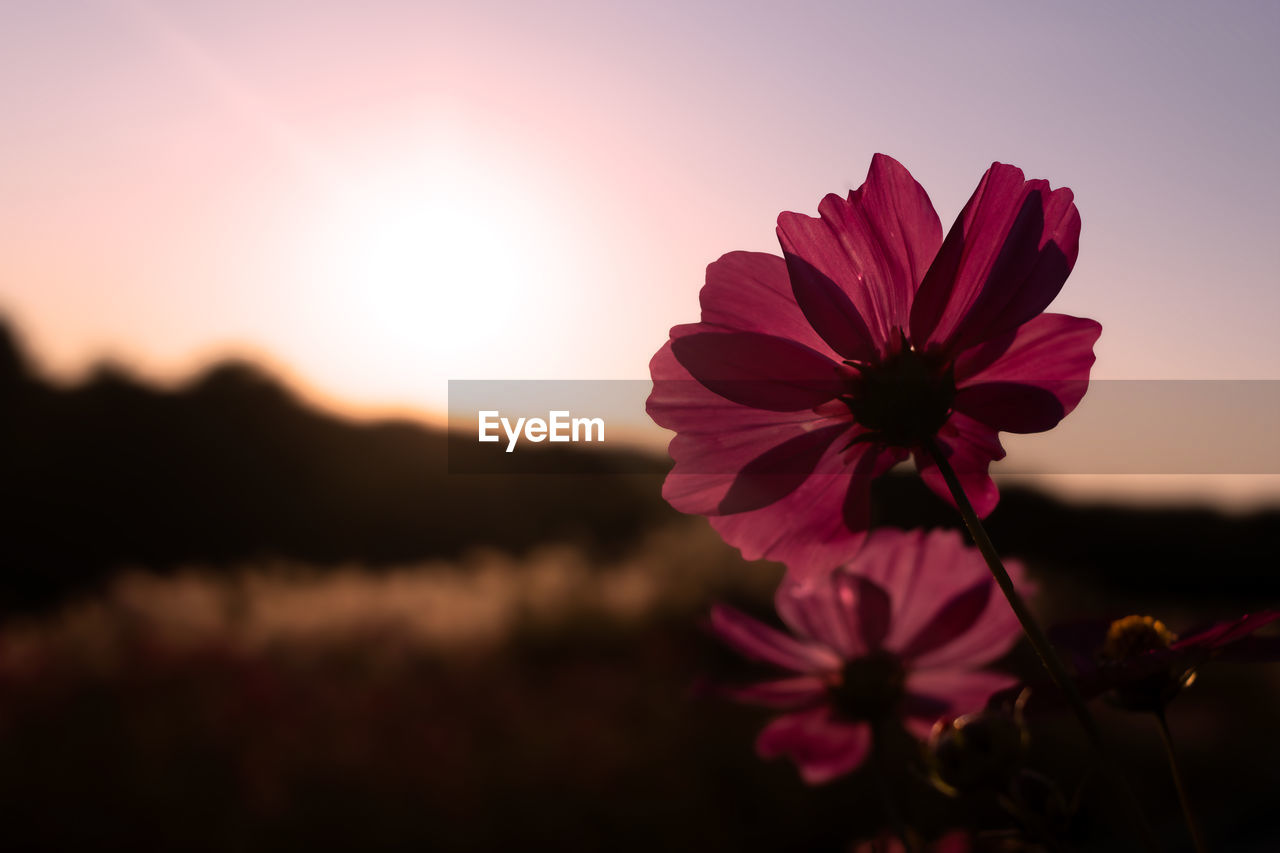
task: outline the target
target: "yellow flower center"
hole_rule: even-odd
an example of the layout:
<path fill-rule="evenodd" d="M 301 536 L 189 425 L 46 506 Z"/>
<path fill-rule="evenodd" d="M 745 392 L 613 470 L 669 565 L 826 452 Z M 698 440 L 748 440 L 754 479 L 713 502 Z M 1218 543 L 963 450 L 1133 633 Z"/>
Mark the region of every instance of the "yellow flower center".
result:
<path fill-rule="evenodd" d="M 1153 650 L 1169 648 L 1177 639 L 1177 635 L 1172 632 L 1159 620 L 1147 615 L 1131 615 L 1115 621 L 1109 627 L 1105 641 L 1100 652 L 1101 659 L 1112 661 L 1122 661 Z"/>

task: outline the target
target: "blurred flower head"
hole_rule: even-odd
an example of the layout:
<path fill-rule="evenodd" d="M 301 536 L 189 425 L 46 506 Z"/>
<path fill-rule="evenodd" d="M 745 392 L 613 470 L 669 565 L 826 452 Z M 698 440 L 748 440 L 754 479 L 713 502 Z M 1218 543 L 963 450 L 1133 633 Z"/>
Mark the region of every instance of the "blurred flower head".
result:
<path fill-rule="evenodd" d="M 745 656 L 787 671 L 786 677 L 724 691 L 733 698 L 786 710 L 760 733 L 756 749 L 762 757 L 789 756 L 810 784 L 823 783 L 857 768 L 870 753 L 874 727 L 900 723 L 918 737 L 925 737 L 939 717 L 960 715 L 981 708 L 989 696 L 1015 682 L 1009 675 L 978 669 L 1005 654 L 1021 635 L 1015 616 L 999 593 L 977 550 L 965 546 L 957 533 L 948 531 L 912 532 L 885 529 L 872 532 L 852 563 L 805 579 L 787 576 L 775 598 L 776 611 L 791 632 L 780 631 L 724 605 L 712 609 L 711 627 L 722 640 Z M 1008 567 L 1017 584 L 1023 585 L 1021 566 L 1013 562 Z"/>
<path fill-rule="evenodd" d="M 654 387 L 646 408 L 656 423 L 677 432 L 669 447 L 675 464 L 663 494 L 680 511 L 708 515 L 723 536 L 749 559 L 770 558 L 796 566 L 824 568 L 837 563 L 868 524 L 870 481 L 911 455 L 927 484 L 948 501 L 952 499 L 929 449 L 935 443 L 956 470 L 967 495 L 981 516 L 993 509 L 999 496 L 987 468 L 1004 455 L 998 431 L 1026 433 L 1049 430 L 1077 405 L 1085 391 L 1100 326 L 1093 321 L 1043 312 L 1060 290 L 1077 256 L 1080 222 L 1070 190 L 1026 179 L 1018 168 L 998 163 L 989 168 L 945 239 L 929 198 L 903 166 L 885 155 L 874 156 L 865 184 L 845 197 L 830 194 L 818 205 L 819 218 L 783 212 L 776 227 L 784 256 L 734 251 L 710 265 L 701 295 L 702 322 L 676 327 L 650 364 Z"/>
<path fill-rule="evenodd" d="M 1255 632 L 1280 618 L 1280 610 L 1267 610 L 1196 629 L 1179 638 L 1162 621 L 1148 615 L 1131 615 L 1115 620 L 1087 620 L 1060 626 L 1051 631 L 1056 646 L 1066 653 L 1074 669 L 1077 686 L 1085 699 L 1105 695 L 1112 703 L 1127 710 L 1162 713 L 1167 704 L 1195 680 L 1197 668 L 1211 661 L 1256 662 L 1280 660 L 1280 636 L 1256 637 Z M 1031 684 L 1029 710 L 1054 710 L 1064 704 L 1060 692 L 1051 683 Z M 1020 687 L 993 696 L 993 704 L 1009 705 L 1021 697 Z"/>

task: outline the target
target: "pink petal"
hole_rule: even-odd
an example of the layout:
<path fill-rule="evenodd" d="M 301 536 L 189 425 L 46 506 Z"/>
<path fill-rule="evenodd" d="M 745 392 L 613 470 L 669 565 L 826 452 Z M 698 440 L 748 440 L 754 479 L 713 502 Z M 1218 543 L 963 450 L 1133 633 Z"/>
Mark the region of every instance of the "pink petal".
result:
<path fill-rule="evenodd" d="M 842 451 L 847 436 L 843 436 L 829 447 L 812 474 L 794 491 L 775 503 L 754 511 L 710 517 L 710 523 L 728 543 L 740 549 L 746 560 L 768 559 L 786 563 L 790 572 L 802 578 L 844 563 L 855 553 L 869 522 L 870 483 L 903 457 L 899 451 L 877 448 L 868 443 L 858 443 Z"/>
<path fill-rule="evenodd" d="M 777 234 L 784 252 L 796 301 L 819 334 L 843 357 L 864 360 L 884 351 L 884 345 L 908 327 L 912 298 L 941 242 L 941 225 L 925 192 L 902 165 L 885 155 L 874 156 L 865 184 L 845 199 L 829 194 L 819 205 L 820 219 L 786 212 L 779 216 Z"/>
<path fill-rule="evenodd" d="M 720 688 L 717 692 L 727 697 L 738 701 L 778 708 L 794 708 L 811 704 L 824 699 L 827 695 L 826 681 L 817 676 L 802 676 L 745 686 Z"/>
<path fill-rule="evenodd" d="M 889 632 L 892 604 L 888 594 L 882 587 L 863 577 L 847 572 L 840 572 L 836 578 L 837 595 L 848 621 L 859 632 L 863 647 L 871 651 L 879 650 Z"/>
<path fill-rule="evenodd" d="M 943 648 L 971 629 L 986 609 L 991 598 L 993 585 L 990 579 L 982 579 L 949 599 L 939 607 L 925 627 L 910 640 L 900 653 L 905 660 L 911 661 Z"/>
<path fill-rule="evenodd" d="M 805 782 L 812 785 L 822 784 L 852 771 L 860 765 L 869 753 L 871 746 L 871 727 L 865 723 L 852 723 L 832 719 L 830 707 L 824 706 L 784 715 L 771 722 L 758 736 L 756 746 L 759 756 L 768 759 L 785 755 L 795 762 Z"/>
<path fill-rule="evenodd" d="M 799 635 L 819 642 L 835 650 L 845 659 L 857 657 L 879 647 L 887 630 L 891 605 L 887 593 L 876 584 L 864 578 L 838 569 L 804 579 L 790 572 L 780 586 L 775 597 L 775 605 L 780 617 Z"/>
<path fill-rule="evenodd" d="M 789 571 L 779 586 L 774 598 L 775 608 L 781 620 L 799 636 L 831 648 L 846 660 L 863 654 L 865 650 L 856 631 L 852 630 L 830 582 L 830 573 L 802 580 Z"/>
<path fill-rule="evenodd" d="M 729 606 L 713 605 L 711 616 L 711 628 L 720 639 L 746 657 L 782 668 L 804 673 L 824 672 L 838 670 L 841 665 L 840 658 L 832 651 L 809 643 L 805 643 L 758 621 Z"/>
<path fill-rule="evenodd" d="M 1004 458 L 1005 452 L 999 441 L 997 430 L 957 410 L 939 432 L 936 439 L 954 470 L 965 494 L 980 517 L 988 515 L 998 503 L 999 493 L 996 485 L 988 475 L 989 463 Z M 956 503 L 946 482 L 931 455 L 919 450 L 914 453 L 917 468 L 925 484 L 953 507 Z"/>
<path fill-rule="evenodd" d="M 816 332 L 796 303 L 786 265 L 781 257 L 770 254 L 738 251 L 726 254 L 707 267 L 706 282 L 700 293 L 701 322 L 728 330 L 754 332 L 790 339 L 830 358 L 839 359 Z"/>
<path fill-rule="evenodd" d="M 1209 628 L 1176 641 L 1172 646 L 1175 651 L 1192 648 L 1217 649 L 1246 637 L 1268 624 L 1280 619 L 1280 610 L 1269 610 L 1242 616 L 1237 619 L 1217 624 Z"/>
<path fill-rule="evenodd" d="M 840 285 L 806 259 L 789 252 L 783 252 L 793 285 L 793 294 L 809 322 L 829 346 L 844 358 L 864 361 L 874 359 L 883 345 L 873 337 L 857 307 Z M 783 234 L 784 227 L 806 237 L 810 237 L 795 223 L 800 220 L 817 221 L 797 214 L 785 213 L 779 216 L 778 234 L 785 247 L 788 243 Z"/>
<path fill-rule="evenodd" d="M 747 462 L 736 476 L 717 508 L 716 514 L 725 515 L 751 511 L 771 505 L 797 489 L 812 473 L 824 454 L 840 436 L 848 431 L 848 425 L 838 423 L 795 437 Z"/>
<path fill-rule="evenodd" d="M 785 412 L 812 409 L 838 396 L 845 389 L 837 374 L 837 365 L 826 357 L 802 345 L 788 339 L 751 332 L 722 332 L 702 323 L 673 329 L 671 344 L 676 359 L 697 381 L 724 398 L 748 407 Z"/>
<path fill-rule="evenodd" d="M 1022 629 L 1008 602 L 988 576 L 991 591 L 986 606 L 969 628 L 935 649 L 916 658 L 914 666 L 924 669 L 951 667 L 976 668 L 997 660 L 1008 652 L 1023 636 Z M 1025 579 L 1024 570 L 1018 561 L 1006 560 L 1005 565 L 1018 591 L 1025 597 L 1031 592 L 1031 586 Z"/>
<path fill-rule="evenodd" d="M 1094 321 L 1057 314 L 1043 314 L 1022 325 L 1015 332 L 961 354 L 955 366 L 958 389 L 954 408 L 998 430 L 1019 433 L 1041 432 L 1050 429 L 1075 408 L 1087 389 L 1090 368 L 1094 362 L 1093 347 L 1101 333 L 1101 326 Z"/>
<path fill-rule="evenodd" d="M 1070 189 L 1051 191 L 1046 181 L 1026 181 L 1020 169 L 997 162 L 990 167 L 949 233 L 918 291 L 911 313 L 911 336 L 916 345 L 956 352 L 1009 332 L 1043 311 L 1058 293 L 1077 259 L 1080 221 Z"/>
<path fill-rule="evenodd" d="M 861 452 L 854 465 L 853 482 L 846 494 L 841 510 L 846 530 L 863 531 L 869 528 L 871 519 L 871 483 L 909 456 L 907 449 L 878 446 L 872 444 L 873 449 Z M 800 574 L 815 568 L 804 564 L 797 564 L 790 567 Z"/>
<path fill-rule="evenodd" d="M 979 584 L 995 585 L 979 551 L 966 545 L 958 532 L 949 530 L 909 531 L 882 528 L 872 532 L 848 570 L 867 578 L 886 590 L 891 601 L 890 630 L 884 641 L 884 648 L 901 653 L 922 633 L 929 630 L 942 610 L 968 590 Z M 1002 596 L 993 592 L 984 611 L 972 630 L 981 630 L 985 620 L 994 617 L 1004 625 L 999 606 L 1008 607 Z M 1009 560 L 1007 567 L 1016 586 L 1021 590 L 1028 590 L 1021 564 Z M 955 638 L 954 643 L 968 642 L 968 632 Z"/>
<path fill-rule="evenodd" d="M 920 722 L 932 722 L 943 716 L 957 716 L 981 710 L 992 695 L 1017 683 L 1017 679 L 1007 674 L 984 670 L 970 671 L 955 669 L 936 669 L 932 670 L 913 670 L 908 673 L 906 681 L 909 709 L 913 702 L 923 702 L 925 707 L 946 707 L 930 721 L 927 716 L 915 715 Z"/>
<path fill-rule="evenodd" d="M 664 483 L 663 496 L 682 513 L 717 514 L 744 468 L 772 451 L 822 428 L 842 423 L 811 411 L 778 414 L 728 401 L 696 381 L 675 358 L 670 341 L 650 361 L 653 389 L 647 402 L 648 413 L 658 425 L 677 431 L 668 449 L 676 465 Z M 791 445 L 787 461 L 770 466 L 767 460 L 755 463 L 757 468 L 774 473 L 770 488 L 780 495 L 799 484 L 799 478 L 785 476 L 805 473 L 802 469 L 809 465 L 803 453 L 806 442 L 800 441 L 801 446 Z M 733 503 L 741 505 L 743 494 L 740 490 Z M 842 447 L 848 440 L 837 436 Z M 691 327 L 677 327 L 678 334 Z"/>

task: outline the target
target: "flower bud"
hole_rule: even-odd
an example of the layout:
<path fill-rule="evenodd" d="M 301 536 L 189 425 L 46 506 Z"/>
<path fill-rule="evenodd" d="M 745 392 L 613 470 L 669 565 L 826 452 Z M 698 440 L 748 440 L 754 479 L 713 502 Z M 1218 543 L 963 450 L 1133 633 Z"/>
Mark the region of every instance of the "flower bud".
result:
<path fill-rule="evenodd" d="M 934 784 L 947 793 L 967 792 L 977 790 L 1005 790 L 1023 760 L 1027 739 L 1026 730 L 1015 716 L 999 711 L 985 711 L 948 720 L 941 720 L 935 725 L 926 743 Z"/>
<path fill-rule="evenodd" d="M 1131 662 L 1145 654 L 1169 649 L 1178 637 L 1159 620 L 1147 615 L 1131 615 L 1115 621 L 1109 627 L 1105 641 L 1096 654 L 1100 666 L 1120 666 Z M 1108 696 L 1114 704 L 1127 710 L 1159 713 L 1180 690 L 1194 681 L 1195 671 L 1174 665 L 1113 689 Z"/>

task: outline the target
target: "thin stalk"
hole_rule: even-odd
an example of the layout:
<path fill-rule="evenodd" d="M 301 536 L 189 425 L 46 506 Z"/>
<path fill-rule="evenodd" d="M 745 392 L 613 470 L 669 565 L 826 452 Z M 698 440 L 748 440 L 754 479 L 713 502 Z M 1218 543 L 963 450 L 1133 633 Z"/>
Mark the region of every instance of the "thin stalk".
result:
<path fill-rule="evenodd" d="M 917 853 L 917 849 L 903 816 L 891 789 L 891 775 L 885 759 L 883 746 L 885 739 L 882 735 L 882 727 L 877 724 L 872 724 L 872 735 L 871 760 L 875 770 L 885 813 L 894 833 L 902 843 L 905 853 Z"/>
<path fill-rule="evenodd" d="M 1106 775 L 1110 777 L 1114 787 L 1122 791 L 1133 815 L 1135 826 L 1146 848 L 1152 851 L 1160 850 L 1152 830 L 1134 794 L 1103 744 L 1101 732 L 1077 688 L 1044 632 L 1015 588 L 1011 579 L 965 492 L 952 466 L 935 442 L 930 442 L 928 448 L 952 495 L 968 530 L 1036 653 L 1055 684 L 1063 694 L 1100 759 Z"/>
<path fill-rule="evenodd" d="M 1177 793 L 1183 817 L 1197 853 L 1206 853 L 1207 849 L 1194 816 L 1184 784 L 1171 733 L 1165 714 L 1162 710 L 1155 713 L 1169 765 L 1170 771 Z"/>

